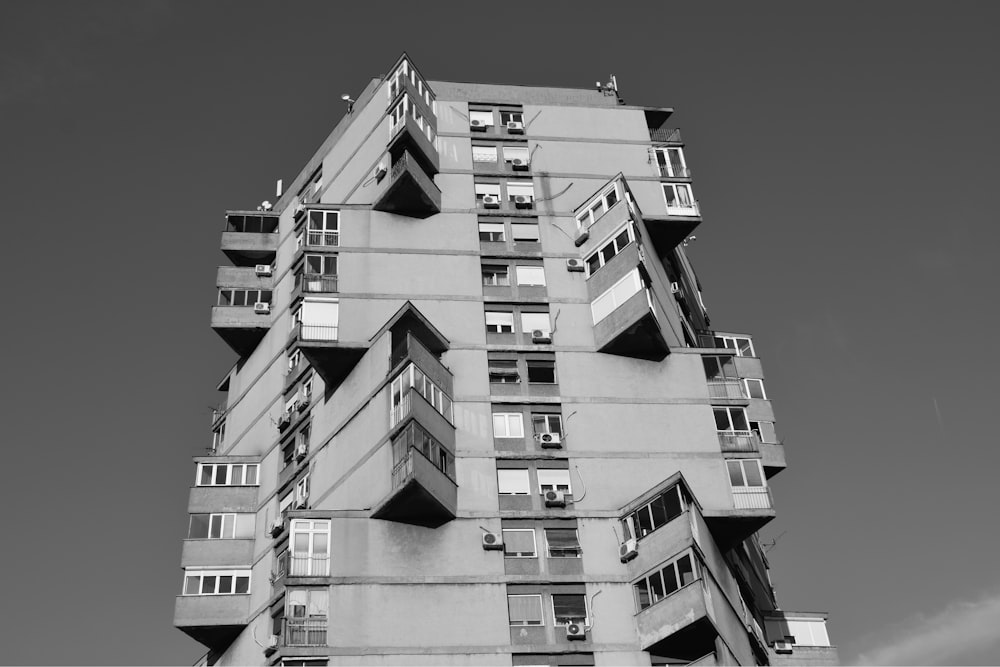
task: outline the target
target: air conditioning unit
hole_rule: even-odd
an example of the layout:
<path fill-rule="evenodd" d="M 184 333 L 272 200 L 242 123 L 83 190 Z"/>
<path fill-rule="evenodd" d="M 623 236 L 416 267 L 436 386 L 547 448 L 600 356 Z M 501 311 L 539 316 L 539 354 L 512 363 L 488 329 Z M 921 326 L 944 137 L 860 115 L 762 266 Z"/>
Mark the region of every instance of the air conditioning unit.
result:
<path fill-rule="evenodd" d="M 567 270 L 573 272 L 583 272 L 585 267 L 584 262 L 580 259 L 575 258 L 571 258 L 566 260 Z"/>
<path fill-rule="evenodd" d="M 307 456 L 308 452 L 308 445 L 305 443 L 299 443 L 296 447 L 295 455 L 296 461 L 301 461 Z"/>
<path fill-rule="evenodd" d="M 497 197 L 491 195 L 487 195 L 483 197 L 482 202 L 484 208 L 499 208 L 499 201 Z"/>
<path fill-rule="evenodd" d="M 516 134 L 524 134 L 524 127 L 523 122 L 517 121 L 509 121 L 506 126 L 509 133 Z"/>
<path fill-rule="evenodd" d="M 308 505 L 308 501 L 309 497 L 307 493 L 301 495 L 297 495 L 295 501 L 295 509 L 305 509 Z"/>
<path fill-rule="evenodd" d="M 786 641 L 775 641 L 773 646 L 775 653 L 782 654 L 788 654 L 793 653 L 793 643 Z"/>
<path fill-rule="evenodd" d="M 282 431 L 287 428 L 290 424 L 292 415 L 291 411 L 283 411 L 279 418 L 277 425 L 279 430 Z"/>
<path fill-rule="evenodd" d="M 271 265 L 267 264 L 259 264 L 255 266 L 255 272 L 257 276 L 272 276 L 272 270 Z"/>
<path fill-rule="evenodd" d="M 546 448 L 557 449 L 561 448 L 561 435 L 557 433 L 542 433 L 537 436 L 538 441 L 542 448 Z"/>
<path fill-rule="evenodd" d="M 670 285 L 671 293 L 674 294 L 679 294 L 680 292 L 680 287 L 678 282 L 672 282 Z"/>
<path fill-rule="evenodd" d="M 570 640 L 582 640 L 586 639 L 586 629 L 583 625 L 575 623 L 571 623 L 566 626 L 566 638 Z"/>
<path fill-rule="evenodd" d="M 629 539 L 620 545 L 620 559 L 622 563 L 627 562 L 634 558 L 638 555 L 637 546 L 637 539 Z"/>
<path fill-rule="evenodd" d="M 380 182 L 385 176 L 388 172 L 388 169 L 384 162 L 380 162 L 376 167 L 374 175 L 376 182 Z"/>
<path fill-rule="evenodd" d="M 586 242 L 589 238 L 589 231 L 585 230 L 578 235 L 574 241 L 575 246 L 579 247 Z"/>
<path fill-rule="evenodd" d="M 284 522 L 282 517 L 277 517 L 271 522 L 269 530 L 269 535 L 272 537 L 276 537 L 282 533 L 284 529 Z"/>
<path fill-rule="evenodd" d="M 520 158 L 516 158 L 512 160 L 512 166 L 513 170 L 522 171 L 528 170 L 528 165 L 527 161 Z"/>
<path fill-rule="evenodd" d="M 520 209 L 527 208 L 531 208 L 533 204 L 532 198 L 527 196 L 521 195 L 516 195 L 514 198 L 515 207 Z"/>
<path fill-rule="evenodd" d="M 548 344 L 552 343 L 551 332 L 546 331 L 542 330 L 533 330 L 531 333 L 531 337 L 532 343 L 539 344 Z"/>
<path fill-rule="evenodd" d="M 277 651 L 279 644 L 279 635 L 270 635 L 267 644 L 264 648 L 264 654 L 266 658 L 272 655 Z"/>
<path fill-rule="evenodd" d="M 503 550 L 504 546 L 500 535 L 486 531 L 482 536 L 482 545 L 484 550 Z"/>
<path fill-rule="evenodd" d="M 544 493 L 544 502 L 546 507 L 566 507 L 565 492 L 551 490 Z"/>
<path fill-rule="evenodd" d="M 270 314 L 270 303 L 266 302 L 256 302 L 254 305 L 254 312 L 257 314 Z"/>
<path fill-rule="evenodd" d="M 470 120 L 470 130 L 475 131 L 484 132 L 488 125 L 481 120 L 477 119 Z"/>

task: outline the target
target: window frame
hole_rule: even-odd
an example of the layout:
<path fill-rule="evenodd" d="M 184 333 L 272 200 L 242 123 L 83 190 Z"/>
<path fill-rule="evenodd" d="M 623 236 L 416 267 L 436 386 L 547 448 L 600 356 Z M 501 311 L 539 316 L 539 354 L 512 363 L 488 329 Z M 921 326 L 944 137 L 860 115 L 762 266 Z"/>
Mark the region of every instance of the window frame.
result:
<path fill-rule="evenodd" d="M 251 590 L 252 569 L 235 569 L 231 568 L 217 569 L 200 567 L 184 570 L 182 589 L 182 596 L 188 597 L 228 595 L 249 595 Z M 205 582 L 206 577 L 215 577 L 214 592 L 204 592 Z M 199 582 L 197 587 L 198 593 L 188 593 L 188 580 L 192 578 L 197 578 Z M 231 581 L 231 590 L 224 592 L 220 590 L 223 577 L 229 577 Z M 246 590 L 238 593 L 240 579 L 246 579 Z"/>
<path fill-rule="evenodd" d="M 560 491 L 567 495 L 572 495 L 572 484 L 570 472 L 568 468 L 538 468 L 536 472 L 537 486 L 539 494 L 543 496 L 549 491 Z M 547 480 L 543 482 L 543 478 L 547 478 L 553 473 L 565 473 L 565 484 L 559 483 L 551 483 Z"/>
<path fill-rule="evenodd" d="M 481 264 L 482 283 L 484 287 L 507 287 L 511 286 L 510 277 L 510 266 L 507 264 Z M 487 275 L 492 276 L 491 282 L 487 282 Z"/>
<path fill-rule="evenodd" d="M 535 529 L 531 528 L 502 528 L 501 532 L 503 537 L 504 551 L 504 558 L 535 559 L 539 557 L 537 537 Z M 506 538 L 507 533 L 514 533 L 512 532 L 525 533 L 530 533 L 532 536 L 532 550 L 529 556 L 526 552 L 507 552 L 508 541 Z"/>
<path fill-rule="evenodd" d="M 676 147 L 657 147 L 656 152 L 658 171 L 661 177 L 672 178 L 689 178 L 690 176 L 686 163 L 686 159 L 682 148 L 678 146 Z M 670 151 L 676 151 L 680 158 L 680 167 L 683 173 L 674 173 L 675 169 L 670 157 Z M 662 156 L 663 162 L 660 161 Z"/>
<path fill-rule="evenodd" d="M 496 145 L 491 145 L 473 144 L 471 148 L 473 165 L 482 164 L 491 164 L 495 166 L 499 163 L 498 159 L 499 153 Z M 491 159 L 487 160 L 483 159 L 477 159 L 477 149 L 479 152 L 480 157 L 484 157 L 486 151 L 491 151 Z"/>
<path fill-rule="evenodd" d="M 478 225 L 479 239 L 481 243 L 505 243 L 507 238 L 505 222 L 485 221 L 479 220 Z M 485 233 L 491 237 L 497 233 L 496 228 L 499 228 L 499 234 L 500 238 L 483 238 L 484 233 L 484 226 L 494 228 L 491 230 L 487 230 Z"/>
<path fill-rule="evenodd" d="M 519 412 L 492 412 L 493 426 L 493 438 L 516 439 L 524 439 L 524 434 L 523 413 Z M 497 417 L 503 418 L 504 428 L 504 434 L 498 434 L 497 429 Z M 516 416 L 517 430 L 520 430 L 520 435 L 514 435 L 510 427 L 513 422 Z"/>
<path fill-rule="evenodd" d="M 542 602 L 542 594 L 515 594 L 507 593 L 508 603 L 509 625 L 512 627 L 543 627 L 545 624 L 544 609 Z M 510 599 L 513 598 L 537 598 L 538 602 L 537 611 L 538 609 L 538 622 L 527 621 L 521 622 L 515 622 L 513 618 L 510 618 Z"/>
<path fill-rule="evenodd" d="M 767 481 L 760 458 L 739 458 L 737 459 L 726 459 L 726 466 L 731 488 L 734 493 L 747 492 L 752 492 L 756 490 L 768 488 Z M 761 484 L 749 484 L 749 477 L 746 472 L 747 463 L 752 463 L 756 471 L 756 475 Z M 740 468 L 740 472 L 742 484 L 733 484 L 733 465 L 735 464 Z"/>
<path fill-rule="evenodd" d="M 517 359 L 488 359 L 488 378 L 490 384 L 521 384 L 521 378 Z M 512 371 L 510 372 L 498 373 L 494 372 L 496 370 Z M 496 379 L 498 378 L 507 378 L 505 379 Z"/>
<path fill-rule="evenodd" d="M 558 385 L 558 377 L 555 359 L 529 358 L 525 359 L 525 378 L 528 384 L 540 385 Z M 547 380 L 544 381 L 536 379 L 532 379 L 532 368 L 542 368 L 547 368 L 551 367 L 551 381 Z"/>
<path fill-rule="evenodd" d="M 586 627 L 590 627 L 589 604 L 586 593 L 552 593 L 550 596 L 550 602 L 554 627 L 566 627 L 572 624 L 577 624 Z M 567 597 L 572 596 L 581 598 L 584 603 L 584 611 L 585 615 L 578 621 L 577 616 L 563 617 L 568 619 L 566 622 L 560 623 L 559 618 L 556 613 L 555 604 L 557 596 L 562 597 Z"/>
<path fill-rule="evenodd" d="M 513 311 L 500 311 L 486 310 L 484 313 L 486 330 L 487 334 L 514 334 L 515 319 Z M 507 321 L 509 316 L 509 322 Z"/>
<path fill-rule="evenodd" d="M 639 274 L 638 267 L 631 270 L 591 302 L 591 313 L 595 325 L 604 320 L 628 300 L 645 289 L 643 281 Z M 627 281 L 631 281 L 630 287 L 634 289 L 623 297 L 619 295 L 619 290 Z M 598 318 L 597 312 L 603 312 L 604 305 L 609 299 L 612 306 Z M 599 303 L 603 307 L 599 310 L 595 308 Z"/>
<path fill-rule="evenodd" d="M 528 264 L 514 264 L 514 270 L 516 285 L 520 287 L 546 287 L 546 281 L 544 265 Z M 529 282 L 529 280 L 538 280 L 539 275 L 541 282 Z M 524 277 L 522 280 L 522 270 L 524 270 Z"/>
<path fill-rule="evenodd" d="M 758 378 L 743 378 L 743 381 L 748 397 L 752 399 L 759 399 L 768 400 L 763 380 Z M 759 388 L 759 396 L 755 396 L 754 393 L 751 389 L 751 383 L 755 383 Z"/>
<path fill-rule="evenodd" d="M 584 258 L 584 262 L 587 278 L 593 275 L 631 244 L 636 242 L 636 237 L 632 221 L 627 221 L 625 225 L 617 230 L 610 236 L 608 241 L 602 242 L 598 248 Z M 605 258 L 605 251 L 610 247 L 614 252 L 609 256 Z M 627 233 L 627 238 L 623 243 L 619 244 L 623 232 Z M 593 259 L 597 258 L 597 267 L 592 269 Z"/>
<path fill-rule="evenodd" d="M 546 558 L 582 558 L 582 546 L 580 542 L 579 527 L 570 528 L 556 527 L 544 527 L 543 532 L 545 542 Z M 549 531 L 573 531 L 576 541 L 575 555 L 553 555 L 552 547 L 549 538 Z"/>
<path fill-rule="evenodd" d="M 547 311 L 520 311 L 518 321 L 521 333 L 530 334 L 535 330 L 540 330 L 551 336 L 552 328 L 551 313 Z M 545 320 L 544 326 L 529 326 L 525 324 L 525 317 L 531 318 L 533 317 L 540 318 L 544 316 Z"/>
<path fill-rule="evenodd" d="M 622 200 L 621 194 L 618 190 L 618 182 L 616 181 L 598 195 L 591 199 L 584 208 L 583 212 L 576 215 L 576 220 L 578 232 L 582 232 L 594 224 L 617 203 Z M 600 209 L 600 213 L 594 214 L 598 209 Z M 609 194 L 614 196 L 609 198 Z"/>
<path fill-rule="evenodd" d="M 498 491 L 498 495 L 523 496 L 531 496 L 531 484 L 529 468 L 497 468 Z M 501 473 L 505 473 L 509 477 L 515 470 L 519 473 L 517 488 L 525 490 L 509 491 L 504 491 L 503 488 L 512 488 L 509 484 L 505 485 L 501 483 Z M 523 478 L 519 475 L 523 472 Z M 507 482 L 512 481 L 508 478 Z M 521 482 L 524 482 L 522 486 Z"/>
<path fill-rule="evenodd" d="M 196 470 L 196 479 L 195 486 L 200 487 L 225 486 L 259 486 L 259 463 L 220 463 L 198 462 Z M 225 483 L 215 483 L 218 467 L 226 467 Z M 241 483 L 234 483 L 234 467 L 242 467 Z M 204 470 L 211 468 L 210 483 L 202 483 Z M 254 482 L 246 481 L 252 477 Z M 250 475 L 251 467 L 254 472 Z"/>
<path fill-rule="evenodd" d="M 741 406 L 727 406 L 713 405 L 712 408 L 715 421 L 716 429 L 718 433 L 743 433 L 749 431 L 749 421 L 747 417 L 747 413 L 745 408 Z M 726 411 L 729 427 L 726 429 L 719 429 L 717 415 L 722 411 Z M 742 415 L 743 423 L 747 425 L 747 429 L 736 429 L 733 417 L 734 411 L 738 411 Z"/>

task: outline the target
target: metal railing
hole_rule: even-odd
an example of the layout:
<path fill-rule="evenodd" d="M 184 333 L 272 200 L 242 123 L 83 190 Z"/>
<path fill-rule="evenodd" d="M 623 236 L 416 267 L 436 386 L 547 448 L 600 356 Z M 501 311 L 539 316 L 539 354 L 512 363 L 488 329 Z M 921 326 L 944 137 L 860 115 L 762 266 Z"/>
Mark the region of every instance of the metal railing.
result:
<path fill-rule="evenodd" d="M 390 427 L 393 427 L 409 414 L 410 410 L 410 394 L 412 390 L 409 390 L 401 396 L 399 404 L 392 407 Z"/>
<path fill-rule="evenodd" d="M 756 433 L 752 431 L 741 431 L 717 431 L 721 449 L 722 452 L 731 453 L 757 453 L 759 450 L 759 440 Z"/>
<path fill-rule="evenodd" d="M 304 341 L 334 341 L 338 340 L 338 325 L 309 324 L 300 322 L 298 325 L 297 338 Z"/>
<path fill-rule="evenodd" d="M 707 381 L 710 398 L 733 399 L 743 399 L 748 398 L 745 393 L 744 384 L 739 380 L 721 380 L 717 379 Z"/>
<path fill-rule="evenodd" d="M 399 488 L 413 472 L 413 462 L 415 454 L 425 459 L 433 466 L 454 482 L 452 474 L 446 469 L 442 467 L 441 452 L 449 459 L 443 463 L 445 467 L 454 467 L 453 455 L 435 441 L 434 458 L 428 457 L 421 450 L 414 446 L 407 447 L 400 460 L 396 461 L 393 466 L 391 483 L 393 489 Z"/>
<path fill-rule="evenodd" d="M 734 507 L 737 509 L 771 509 L 773 505 L 769 489 L 765 487 L 740 487 L 733 490 Z"/>
<path fill-rule="evenodd" d="M 674 142 L 678 143 L 682 142 L 679 128 L 648 128 L 651 141 L 658 142 Z"/>
<path fill-rule="evenodd" d="M 329 621 L 327 617 L 314 616 L 307 618 L 286 618 L 284 622 L 283 642 L 285 646 L 325 646 L 327 642 L 327 636 Z"/>
<path fill-rule="evenodd" d="M 324 247 L 335 247 L 339 246 L 339 231 L 330 231 L 308 230 L 306 236 L 306 243 L 309 246 Z"/>
<path fill-rule="evenodd" d="M 301 278 L 302 291 L 310 293 L 326 293 L 338 291 L 338 277 L 335 275 L 311 274 L 303 274 Z"/>
<path fill-rule="evenodd" d="M 668 215 L 700 215 L 700 208 L 698 202 L 693 200 L 685 204 L 676 203 L 667 205 L 667 211 Z"/>
<path fill-rule="evenodd" d="M 675 165 L 670 165 L 660 164 L 659 167 L 660 174 L 662 177 L 675 178 L 691 178 L 691 173 L 688 168 Z"/>

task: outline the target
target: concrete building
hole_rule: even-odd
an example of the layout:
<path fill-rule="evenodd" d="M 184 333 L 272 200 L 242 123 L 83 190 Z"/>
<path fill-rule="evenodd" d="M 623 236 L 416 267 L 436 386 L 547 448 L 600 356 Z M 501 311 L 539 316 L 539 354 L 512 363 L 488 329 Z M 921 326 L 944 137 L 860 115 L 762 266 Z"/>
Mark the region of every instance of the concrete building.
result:
<path fill-rule="evenodd" d="M 214 417 L 211 455 L 197 457 L 174 624 L 209 649 L 204 665 L 504 665 L 837 664 L 822 614 L 781 611 L 776 603 L 756 531 L 776 515 L 768 480 L 786 466 L 761 368 L 749 335 L 713 330 L 682 243 L 702 220 L 680 132 L 667 127 L 672 109 L 626 105 L 613 83 L 590 90 L 426 81 L 404 54 L 386 76 L 372 80 L 271 210 L 228 211 L 221 248 L 233 265 L 220 268 L 212 326 L 240 357 L 218 388 L 227 398 Z"/>

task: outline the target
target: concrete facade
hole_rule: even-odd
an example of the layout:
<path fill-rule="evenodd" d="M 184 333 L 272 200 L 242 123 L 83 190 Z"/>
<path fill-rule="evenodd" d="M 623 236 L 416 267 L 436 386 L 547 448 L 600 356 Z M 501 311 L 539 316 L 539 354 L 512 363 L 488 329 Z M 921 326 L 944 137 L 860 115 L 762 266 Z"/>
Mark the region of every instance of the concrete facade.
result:
<path fill-rule="evenodd" d="M 186 539 L 175 624 L 210 649 L 203 664 L 468 664 L 472 665 L 759 664 L 787 660 L 787 649 L 836 656 L 823 629 L 778 647 L 763 627 L 782 627 L 756 532 L 775 512 L 766 480 L 786 467 L 759 361 L 747 335 L 713 332 L 681 240 L 701 220 L 690 178 L 661 175 L 663 160 L 688 159 L 678 133 L 662 127 L 672 110 L 627 106 L 614 91 L 427 82 L 404 54 L 386 76 L 372 81 L 270 212 L 233 211 L 222 245 L 235 266 L 219 268 L 218 287 L 271 290 L 268 313 L 246 306 L 215 306 L 211 324 L 241 357 L 221 386 L 227 397 L 213 421 L 214 455 L 199 458 L 188 511 L 209 525 L 209 536 Z M 234 534 L 232 523 L 247 512 L 256 515 L 252 539 Z M 720 358 L 733 375 L 711 377 L 706 357 Z M 307 275 L 328 277 L 319 294 Z M 712 383 L 730 392 L 717 399 Z M 271 276 L 256 269 L 269 260 Z"/>

